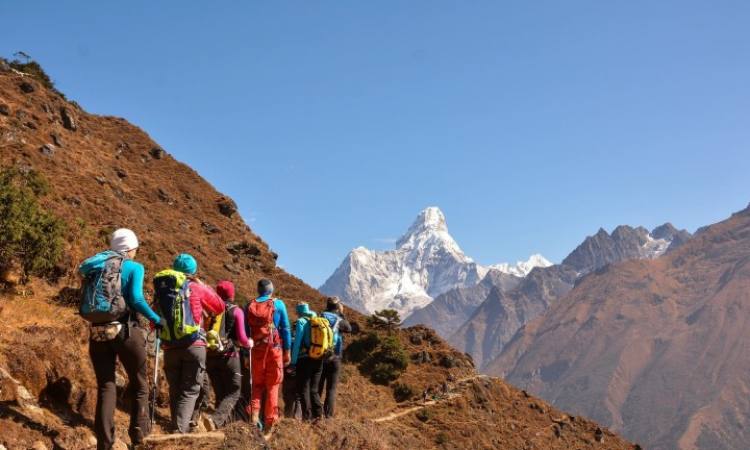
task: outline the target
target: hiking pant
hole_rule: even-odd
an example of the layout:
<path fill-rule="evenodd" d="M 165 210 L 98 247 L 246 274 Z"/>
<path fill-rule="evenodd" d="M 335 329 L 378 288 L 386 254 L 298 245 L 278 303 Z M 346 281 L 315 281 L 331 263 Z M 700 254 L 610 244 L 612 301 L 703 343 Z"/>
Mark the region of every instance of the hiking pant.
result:
<path fill-rule="evenodd" d="M 263 414 L 264 421 L 264 425 L 268 427 L 274 424 L 278 419 L 278 401 L 280 385 L 283 379 L 283 364 L 282 349 L 278 347 L 271 347 L 265 343 L 261 345 L 256 345 L 251 351 L 252 374 L 251 413 L 260 412 L 261 408 L 261 401 L 265 402 Z"/>
<path fill-rule="evenodd" d="M 240 396 L 235 406 L 234 415 L 238 421 L 249 421 L 248 409 L 251 396 L 251 374 L 246 366 L 246 362 L 250 358 L 249 354 L 240 354 L 241 383 Z"/>
<path fill-rule="evenodd" d="M 329 418 L 334 417 L 335 413 L 336 393 L 341 367 L 341 356 L 335 356 L 323 362 L 323 371 L 319 386 L 319 393 L 323 394 L 324 388 L 326 391 L 324 405 L 324 411 L 325 417 Z"/>
<path fill-rule="evenodd" d="M 298 398 L 297 391 L 298 393 L 298 375 L 296 373 L 291 373 L 287 372 L 284 376 L 282 387 L 282 394 L 284 402 L 284 416 L 288 418 L 302 418 L 302 411 L 301 404 Z"/>
<path fill-rule="evenodd" d="M 208 376 L 204 382 L 204 386 L 207 386 L 209 379 L 215 395 L 215 411 L 211 418 L 217 427 L 223 426 L 234 419 L 233 412 L 240 396 L 241 392 L 241 372 L 239 355 L 233 356 L 226 356 L 220 355 L 208 357 L 206 363 L 206 372 Z"/>
<path fill-rule="evenodd" d="M 206 348 L 202 346 L 191 346 L 183 348 L 169 348 L 164 350 L 164 369 L 169 386 L 170 408 L 173 430 L 178 433 L 190 433 L 190 422 L 193 415 L 200 392 L 205 370 L 206 358 Z"/>
<path fill-rule="evenodd" d="M 297 368 L 298 386 L 298 399 L 302 406 L 302 416 L 303 420 L 308 420 L 320 418 L 323 414 L 323 407 L 319 392 L 319 388 L 323 367 L 323 360 L 305 357 L 298 360 Z"/>
<path fill-rule="evenodd" d="M 123 329 L 115 339 L 107 342 L 89 341 L 89 352 L 97 382 L 97 398 L 94 429 L 97 439 L 97 450 L 110 450 L 115 443 L 115 429 L 114 416 L 117 399 L 115 376 L 117 357 L 127 373 L 129 383 L 126 395 L 130 395 L 130 416 L 129 435 L 132 442 L 139 443 L 150 431 L 146 358 L 147 360 L 145 333 L 143 329 L 133 326 L 123 326 Z"/>

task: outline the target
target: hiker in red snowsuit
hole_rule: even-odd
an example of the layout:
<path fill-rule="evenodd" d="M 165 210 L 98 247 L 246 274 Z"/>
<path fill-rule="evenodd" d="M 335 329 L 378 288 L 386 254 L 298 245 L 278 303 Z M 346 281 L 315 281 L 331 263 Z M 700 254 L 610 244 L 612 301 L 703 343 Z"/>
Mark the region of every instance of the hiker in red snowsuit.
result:
<path fill-rule="evenodd" d="M 255 345 L 251 351 L 252 379 L 252 388 L 251 401 L 248 409 L 251 416 L 251 422 L 261 428 L 265 427 L 269 429 L 278 421 L 278 403 L 279 391 L 283 378 L 283 370 L 290 362 L 291 334 L 288 316 L 285 304 L 282 300 L 273 298 L 273 283 L 269 280 L 263 279 L 258 282 L 258 297 L 247 304 L 247 323 L 250 333 Z M 262 424 L 260 420 L 261 401 L 265 401 L 265 407 Z"/>

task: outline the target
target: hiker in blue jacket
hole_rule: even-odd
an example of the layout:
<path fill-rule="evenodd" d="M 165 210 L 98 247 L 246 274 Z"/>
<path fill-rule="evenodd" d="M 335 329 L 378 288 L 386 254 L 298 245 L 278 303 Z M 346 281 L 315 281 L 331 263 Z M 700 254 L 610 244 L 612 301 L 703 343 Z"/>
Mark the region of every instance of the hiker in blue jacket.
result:
<path fill-rule="evenodd" d="M 323 409 L 326 418 L 334 417 L 335 413 L 336 391 L 339 379 L 344 342 L 341 333 L 350 333 L 352 330 L 351 324 L 344 318 L 343 312 L 344 310 L 343 305 L 337 297 L 328 297 L 326 304 L 326 310 L 320 315 L 328 320 L 331 327 L 334 332 L 334 353 L 323 361 L 323 368 L 318 390 L 321 395 L 326 390 L 324 405 Z"/>
<path fill-rule="evenodd" d="M 120 278 L 122 294 L 126 305 L 126 312 L 117 321 L 100 324 L 92 324 L 89 351 L 97 382 L 97 399 L 94 428 L 98 450 L 108 450 L 113 447 L 115 440 L 115 430 L 114 415 L 117 398 L 115 377 L 116 361 L 118 357 L 128 376 L 130 387 L 130 419 L 129 436 L 134 445 L 140 444 L 150 431 L 148 396 L 148 383 L 146 371 L 146 332 L 138 320 L 139 315 L 144 316 L 157 327 L 163 327 L 166 322 L 150 308 L 143 295 L 144 266 L 134 260 L 139 244 L 135 233 L 128 229 L 118 229 L 111 236 L 109 251 L 100 253 L 85 260 L 79 267 L 79 272 L 84 278 L 96 271 L 102 271 L 108 258 L 119 256 L 123 258 Z"/>
<path fill-rule="evenodd" d="M 313 398 L 312 388 L 314 377 L 317 382 L 322 373 L 322 363 L 318 361 L 313 361 L 308 355 L 311 342 L 311 334 L 310 319 L 318 315 L 310 309 L 308 303 L 299 303 L 296 308 L 298 318 L 295 324 L 295 328 L 290 367 L 296 378 L 296 401 L 300 404 L 303 420 L 311 420 L 314 408 L 319 414 L 322 409 L 322 403 L 318 394 Z"/>

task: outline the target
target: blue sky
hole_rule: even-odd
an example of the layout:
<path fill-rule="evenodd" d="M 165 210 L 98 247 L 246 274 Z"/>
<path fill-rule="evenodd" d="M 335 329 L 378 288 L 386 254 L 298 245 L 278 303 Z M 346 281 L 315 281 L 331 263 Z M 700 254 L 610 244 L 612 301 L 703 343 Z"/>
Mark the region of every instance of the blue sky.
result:
<path fill-rule="evenodd" d="M 91 112 L 122 116 L 146 130 L 173 155 L 191 165 L 219 189 L 235 198 L 246 221 L 281 255 L 280 264 L 314 285 L 320 285 L 352 247 L 388 248 L 424 206 L 437 205 L 445 211 L 451 232 L 467 253 L 482 263 L 514 261 L 537 251 L 558 262 L 588 234 L 624 223 L 652 227 L 667 221 L 691 230 L 724 218 L 747 205 L 750 158 L 750 3 L 743 1 L 626 1 L 449 2 L 445 1 L 311 2 L 51 2 L 0 2 L 0 52 L 6 56 L 23 49 L 43 64 L 61 90 Z"/>

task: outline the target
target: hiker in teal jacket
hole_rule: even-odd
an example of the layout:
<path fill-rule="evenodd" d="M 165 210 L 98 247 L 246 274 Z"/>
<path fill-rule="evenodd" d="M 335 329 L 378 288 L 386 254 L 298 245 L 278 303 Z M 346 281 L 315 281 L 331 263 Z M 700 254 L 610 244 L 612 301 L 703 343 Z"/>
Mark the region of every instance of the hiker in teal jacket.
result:
<path fill-rule="evenodd" d="M 296 380 L 296 401 L 300 404 L 303 420 L 308 420 L 312 419 L 314 398 L 312 392 L 312 384 L 311 380 L 314 374 L 311 370 L 311 365 L 317 366 L 317 362 L 311 360 L 308 356 L 311 340 L 311 333 L 310 320 L 318 315 L 310 309 L 307 303 L 297 304 L 296 311 L 298 318 L 295 324 L 294 342 L 292 348 L 292 353 L 290 366 L 295 374 Z"/>
<path fill-rule="evenodd" d="M 114 415 L 117 398 L 115 375 L 116 361 L 118 357 L 127 374 L 131 388 L 129 391 L 131 408 L 129 434 L 132 443 L 139 444 L 150 432 L 150 426 L 148 400 L 148 384 L 146 370 L 146 330 L 139 324 L 138 315 L 142 315 L 158 327 L 164 326 L 165 321 L 150 308 L 143 295 L 144 267 L 134 260 L 138 247 L 138 240 L 133 231 L 126 229 L 117 229 L 111 237 L 110 250 L 89 258 L 79 266 L 79 273 L 84 277 L 94 270 L 102 270 L 106 260 L 116 252 L 124 257 L 121 274 L 121 288 L 128 310 L 120 319 L 114 322 L 92 325 L 89 352 L 97 382 L 97 400 L 94 429 L 97 439 L 97 450 L 110 450 L 115 443 L 115 430 Z M 110 338 L 106 335 L 112 331 L 115 337 Z"/>

